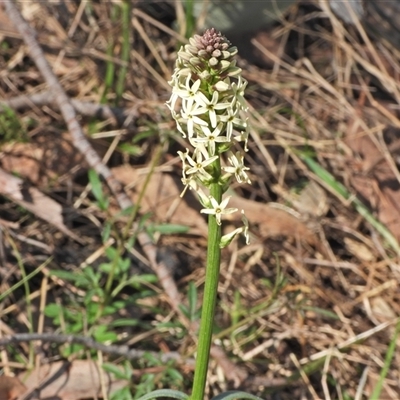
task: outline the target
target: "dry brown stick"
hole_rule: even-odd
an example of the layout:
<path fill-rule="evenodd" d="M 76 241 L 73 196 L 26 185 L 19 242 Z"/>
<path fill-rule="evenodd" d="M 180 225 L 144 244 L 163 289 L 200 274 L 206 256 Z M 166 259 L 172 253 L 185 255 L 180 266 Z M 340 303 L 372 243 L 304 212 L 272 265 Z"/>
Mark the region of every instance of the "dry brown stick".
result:
<path fill-rule="evenodd" d="M 112 354 L 121 356 L 127 359 L 136 359 L 143 358 L 144 355 L 150 353 L 165 363 L 171 360 L 175 360 L 179 362 L 183 361 L 182 356 L 177 352 L 159 353 L 152 351 L 139 350 L 130 348 L 126 345 L 106 345 L 98 342 L 89 337 L 72 335 L 45 333 L 20 333 L 0 338 L 0 348 L 7 346 L 11 344 L 16 344 L 24 342 L 37 341 L 65 344 L 79 344 L 91 349 L 97 350 L 107 354 Z M 194 365 L 194 360 L 192 359 L 184 359 L 185 365 Z"/>
<path fill-rule="evenodd" d="M 12 0 L 4 0 L 6 11 L 11 21 L 16 27 L 20 33 L 27 47 L 31 57 L 47 83 L 50 89 L 54 94 L 55 100 L 61 112 L 70 132 L 74 146 L 84 155 L 89 165 L 100 175 L 104 178 L 115 196 L 121 209 L 125 209 L 133 205 L 131 201 L 124 191 L 121 183 L 116 180 L 108 167 L 103 163 L 101 159 L 88 142 L 76 117 L 76 114 L 70 100 L 52 70 L 45 57 L 44 53 L 36 39 L 36 32 L 27 23 Z M 180 307 L 180 297 L 177 286 L 166 265 L 160 261 L 157 262 L 156 249 L 148 235 L 142 232 L 138 235 L 138 240 L 147 256 L 151 266 L 159 278 L 160 282 L 168 297 L 171 305 L 175 311 L 181 314 Z"/>
<path fill-rule="evenodd" d="M 116 119 L 122 122 L 129 115 L 130 111 L 117 107 L 113 107 L 103 104 L 98 104 L 91 102 L 74 99 L 69 99 L 76 113 L 88 117 L 93 117 L 95 116 L 104 119 Z M 0 112 L 3 112 L 4 107 L 8 107 L 12 109 L 17 110 L 29 107 L 33 105 L 37 106 L 52 105 L 55 99 L 53 93 L 49 90 L 45 90 L 45 91 L 38 93 L 16 96 L 9 99 L 0 101 Z"/>

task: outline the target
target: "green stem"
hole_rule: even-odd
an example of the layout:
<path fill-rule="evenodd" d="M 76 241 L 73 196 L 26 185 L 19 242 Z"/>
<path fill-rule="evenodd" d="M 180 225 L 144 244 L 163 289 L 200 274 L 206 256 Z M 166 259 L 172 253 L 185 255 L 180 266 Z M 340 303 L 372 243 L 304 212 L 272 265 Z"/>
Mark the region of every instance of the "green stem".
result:
<path fill-rule="evenodd" d="M 121 6 L 122 10 L 122 34 L 123 36 L 121 60 L 124 62 L 120 69 L 117 80 L 116 87 L 116 104 L 118 104 L 122 97 L 124 90 L 125 82 L 127 74 L 128 69 L 128 65 L 130 54 L 130 49 L 131 45 L 130 40 L 130 34 L 131 8 L 129 0 L 124 0 Z"/>
<path fill-rule="evenodd" d="M 186 5 L 185 9 L 186 13 L 186 29 L 185 36 L 188 40 L 195 32 L 195 27 L 196 19 L 194 16 L 194 4 L 193 0 L 186 0 Z"/>
<path fill-rule="evenodd" d="M 208 246 L 206 270 L 206 275 L 199 335 L 197 357 L 196 362 L 191 400 L 203 400 L 207 379 L 207 375 L 212 337 L 213 324 L 217 295 L 219 277 L 220 261 L 221 256 L 220 252 L 221 228 L 217 223 L 215 215 L 210 215 L 208 221 L 209 234 L 208 239 Z M 210 188 L 210 193 L 219 204 L 222 199 L 222 187 L 217 183 L 213 183 Z M 221 170 L 219 164 L 217 169 Z"/>
<path fill-rule="evenodd" d="M 389 371 L 392 360 L 395 354 L 396 346 L 398 337 L 400 333 L 400 318 L 396 325 L 395 331 L 392 339 L 388 347 L 386 354 L 384 365 L 381 371 L 379 379 L 369 399 L 372 400 L 377 400 L 380 398 L 383 385 L 385 379 Z"/>
<path fill-rule="evenodd" d="M 114 54 L 115 41 L 112 34 L 109 39 L 110 40 L 107 46 L 106 54 L 109 58 L 107 62 L 104 87 L 103 93 L 100 102 L 101 104 L 105 104 L 107 101 L 107 94 L 110 89 L 113 85 L 114 80 L 115 66 L 114 61 L 111 60 Z M 117 4 L 113 4 L 111 12 L 111 22 L 114 23 L 117 21 L 119 14 L 119 7 Z"/>

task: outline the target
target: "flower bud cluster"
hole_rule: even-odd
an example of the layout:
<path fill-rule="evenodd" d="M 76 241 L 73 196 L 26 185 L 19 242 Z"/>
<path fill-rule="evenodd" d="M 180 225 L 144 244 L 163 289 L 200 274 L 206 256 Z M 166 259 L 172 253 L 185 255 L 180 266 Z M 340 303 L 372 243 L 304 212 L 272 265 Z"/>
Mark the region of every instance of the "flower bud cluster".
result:
<path fill-rule="evenodd" d="M 244 156 L 242 151 L 231 152 L 231 149 L 235 142 L 243 142 L 247 152 L 248 128 L 246 113 L 248 109 L 243 95 L 248 82 L 241 77 L 241 69 L 237 67 L 235 57 L 237 50 L 221 33 L 212 28 L 206 31 L 202 36 L 196 35 L 179 51 L 175 70 L 169 83 L 172 87 L 172 95 L 167 104 L 177 124 L 177 128 L 184 138 L 187 137 L 194 150 L 191 156 L 188 149 L 184 152 L 178 152 L 183 164 L 183 182 L 185 186 L 183 193 L 189 188 L 196 191 L 204 208 L 201 212 L 216 215 L 217 224 L 221 225 L 221 215 L 238 211 L 233 208 L 227 208 L 229 196 L 219 203 L 212 197 L 205 196 L 201 186 L 209 187 L 214 183 L 220 184 L 225 193 L 233 177 L 239 182 L 251 183 L 246 171 L 250 169 L 244 166 Z M 248 242 L 247 221 L 242 211 L 245 226 L 222 238 L 221 247 L 229 243 L 237 233 L 244 233 Z M 226 152 L 229 165 L 221 165 L 221 155 Z"/>

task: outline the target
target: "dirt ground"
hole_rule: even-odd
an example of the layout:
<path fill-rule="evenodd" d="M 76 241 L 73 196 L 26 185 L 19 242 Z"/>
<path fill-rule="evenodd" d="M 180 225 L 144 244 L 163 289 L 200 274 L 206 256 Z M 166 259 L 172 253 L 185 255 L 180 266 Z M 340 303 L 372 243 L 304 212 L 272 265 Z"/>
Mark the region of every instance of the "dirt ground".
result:
<path fill-rule="evenodd" d="M 131 3 L 101 1 L 79 2 L 18 2 L 22 16 L 35 31 L 27 34 L 38 43 L 39 51 L 25 39 L 0 3 L 0 372 L 0 399 L 71 399 L 113 398 L 110 392 L 120 391 L 116 398 L 134 398 L 156 388 L 173 388 L 190 392 L 196 342 L 187 320 L 197 320 L 205 273 L 207 224 L 190 192 L 181 199 L 181 162 L 176 152 L 187 147 L 165 105 L 172 91 L 169 85 L 179 46 L 186 41 L 182 29 L 185 18 L 178 3 Z M 326 6 L 308 2 L 292 6 L 283 19 L 271 27 L 241 37 L 238 64 L 249 83 L 246 94 L 251 129 L 246 160 L 252 185 L 233 186 L 232 206 L 245 210 L 250 223 L 251 243 L 247 246 L 240 238 L 223 251 L 214 345 L 210 367 L 208 398 L 237 387 L 265 399 L 400 399 L 400 354 L 394 350 L 399 339 L 400 289 L 400 48 L 373 34 L 367 26 L 343 24 Z M 50 73 L 37 64 L 41 49 L 57 82 L 49 82 Z M 240 222 L 229 218 L 226 228 L 237 227 Z"/>

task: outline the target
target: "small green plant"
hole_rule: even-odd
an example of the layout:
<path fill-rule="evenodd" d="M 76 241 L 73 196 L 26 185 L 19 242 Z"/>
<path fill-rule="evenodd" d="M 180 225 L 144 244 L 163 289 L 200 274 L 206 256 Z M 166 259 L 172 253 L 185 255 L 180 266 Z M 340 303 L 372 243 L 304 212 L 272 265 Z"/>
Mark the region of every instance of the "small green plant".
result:
<path fill-rule="evenodd" d="M 122 38 L 120 58 L 121 64 L 117 75 L 115 72 L 116 68 L 113 58 L 116 56 L 114 52 L 120 46 L 116 46 L 116 42 L 112 34 L 110 35 L 106 53 L 109 58 L 106 65 L 105 83 L 101 101 L 102 104 L 106 103 L 107 99 L 107 95 L 113 87 L 115 90 L 115 105 L 121 100 L 125 85 L 128 69 L 128 63 L 130 55 L 130 51 L 131 45 L 130 40 L 131 36 L 130 31 L 131 5 L 129 0 L 123 0 L 120 4 L 118 3 L 113 4 L 111 14 L 111 22 L 114 23 L 120 22 L 122 27 Z"/>
<path fill-rule="evenodd" d="M 197 356 L 191 396 L 174 390 L 159 390 L 143 396 L 141 400 L 167 397 L 179 399 L 204 400 L 216 304 L 220 265 L 221 249 L 229 244 L 237 234 L 243 233 L 248 244 L 249 240 L 247 220 L 242 209 L 243 226 L 222 237 L 222 216 L 239 211 L 228 207 L 230 196 L 223 198 L 233 179 L 240 183 L 251 183 L 247 173 L 248 168 L 244 164 L 244 150 L 232 151 L 236 143 L 243 143 L 247 152 L 248 128 L 246 113 L 248 109 L 244 97 L 244 92 L 248 82 L 241 77 L 241 69 L 236 66 L 235 57 L 237 50 L 221 33 L 209 28 L 202 36 L 196 35 L 178 53 L 178 59 L 170 84 L 172 88 L 172 95 L 167 104 L 177 125 L 178 130 L 194 149 L 193 153 L 187 148 L 185 152 L 178 152 L 183 165 L 182 181 L 185 186 L 182 195 L 189 189 L 196 193 L 203 208 L 200 212 L 208 215 L 208 243 L 206 267 L 206 278 L 198 339 Z M 189 307 L 181 309 L 190 320 L 197 318 L 196 290 L 192 285 L 189 289 Z M 235 391 L 216 396 L 219 399 L 259 399 L 247 393 Z M 179 104 L 179 113 L 175 110 Z M 223 158 L 226 153 L 227 163 Z M 209 191 L 208 197 L 204 191 Z"/>
<path fill-rule="evenodd" d="M 153 274 L 133 275 L 129 274 L 130 260 L 126 258 L 119 256 L 116 249 L 110 246 L 104 251 L 107 259 L 97 267 L 89 265 L 74 272 L 62 270 L 52 270 L 51 274 L 66 281 L 72 282 L 75 287 L 85 295 L 71 298 L 67 303 L 49 303 L 45 308 L 45 315 L 53 320 L 53 324 L 60 327 L 65 333 L 74 334 L 84 332 L 92 336 L 96 341 L 104 343 L 114 343 L 119 338 L 114 329 L 123 326 L 137 326 L 142 325 L 146 329 L 150 328 L 137 319 L 118 318 L 106 324 L 102 318 L 117 314 L 120 310 L 134 306 L 137 300 L 154 295 L 153 291 L 148 289 L 148 285 L 156 282 L 157 278 Z M 63 355 L 67 356 L 84 348 L 78 344 L 73 344 L 63 349 Z M 108 291 L 104 284 L 109 280 L 111 271 L 115 272 L 119 279 Z M 125 287 L 135 288 L 136 292 L 127 296 L 119 296 Z"/>
<path fill-rule="evenodd" d="M 17 142 L 25 142 L 28 140 L 28 136 L 26 126 L 12 109 L 6 106 L 2 105 L 0 112 L 0 143 L 6 143 L 10 141 Z"/>

